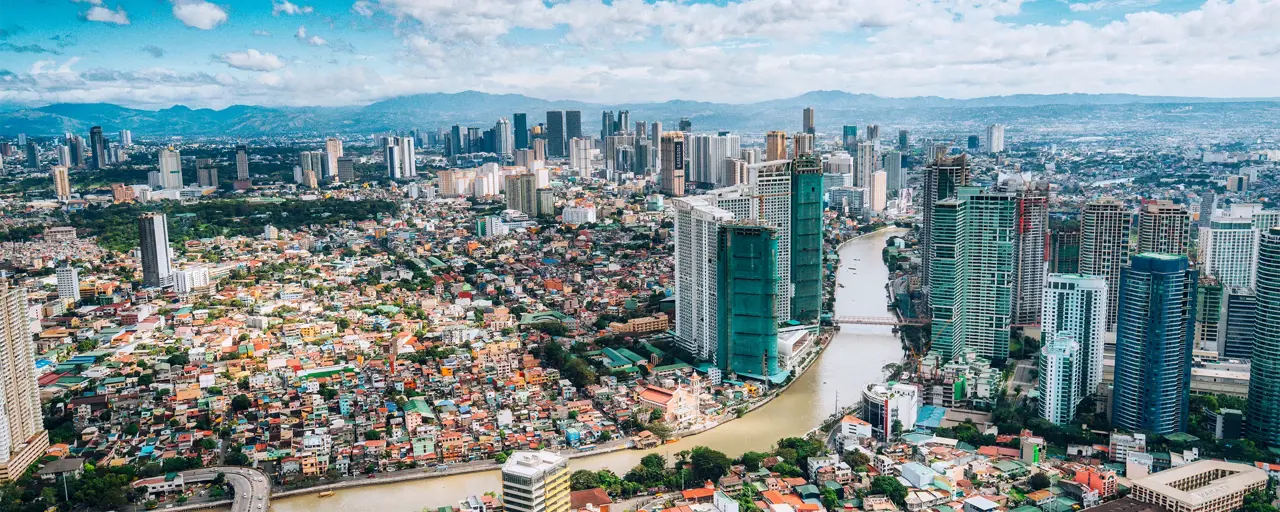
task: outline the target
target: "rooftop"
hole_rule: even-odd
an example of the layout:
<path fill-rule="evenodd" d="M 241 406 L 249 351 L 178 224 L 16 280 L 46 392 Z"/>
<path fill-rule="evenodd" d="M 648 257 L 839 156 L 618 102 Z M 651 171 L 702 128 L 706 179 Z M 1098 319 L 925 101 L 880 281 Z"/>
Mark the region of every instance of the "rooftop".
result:
<path fill-rule="evenodd" d="M 1133 480 L 1134 487 L 1143 487 L 1176 500 L 1196 506 L 1228 494 L 1245 491 L 1255 485 L 1265 485 L 1268 478 L 1266 472 L 1249 465 L 1211 460 L 1202 460 Z M 1215 473 L 1215 478 L 1198 487 L 1190 487 L 1185 482 L 1192 478 L 1207 473 Z"/>

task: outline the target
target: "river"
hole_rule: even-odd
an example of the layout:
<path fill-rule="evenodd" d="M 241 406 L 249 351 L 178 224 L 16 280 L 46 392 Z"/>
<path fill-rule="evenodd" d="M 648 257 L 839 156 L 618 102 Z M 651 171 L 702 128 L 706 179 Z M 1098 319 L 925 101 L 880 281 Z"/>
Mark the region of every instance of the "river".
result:
<path fill-rule="evenodd" d="M 636 465 L 645 454 L 657 452 L 672 458 L 675 453 L 701 444 L 735 457 L 746 451 L 766 451 L 780 438 L 803 435 L 832 414 L 837 405 L 846 406 L 857 400 L 866 384 L 881 379 L 883 365 L 900 361 L 902 354 L 900 343 L 887 326 L 844 326 L 815 364 L 780 396 L 747 415 L 706 432 L 649 450 L 628 450 L 572 459 L 571 469 L 610 469 L 620 476 Z M 272 501 L 274 512 L 415 512 L 425 509 L 454 504 L 467 497 L 501 489 L 497 470 L 339 490 L 335 496 L 322 499 L 311 493 Z M 881 260 L 881 252 L 887 238 L 901 230 L 883 230 L 844 245 L 840 252 L 842 261 L 837 276 L 836 304 L 836 316 L 887 316 L 885 284 L 889 273 Z"/>

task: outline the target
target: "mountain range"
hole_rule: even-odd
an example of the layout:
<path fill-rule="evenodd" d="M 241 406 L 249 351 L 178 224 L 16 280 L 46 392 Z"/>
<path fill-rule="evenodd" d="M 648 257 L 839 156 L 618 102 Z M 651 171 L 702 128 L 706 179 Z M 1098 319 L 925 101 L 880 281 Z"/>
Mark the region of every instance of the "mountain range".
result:
<path fill-rule="evenodd" d="M 194 109 L 179 105 L 158 110 L 135 109 L 107 103 L 56 104 L 33 108 L 11 105 L 0 106 L 0 135 L 26 134 L 36 136 L 60 135 L 67 132 L 87 133 L 91 126 L 102 126 L 108 133 L 127 128 L 139 136 L 213 136 L 250 137 L 297 134 L 370 133 L 418 128 L 441 128 L 455 125 L 490 127 L 497 119 L 518 112 L 528 112 L 530 125 L 543 121 L 547 110 L 582 110 L 584 133 L 595 133 L 599 126 L 599 113 L 604 110 L 629 110 L 631 120 L 661 121 L 673 124 L 682 117 L 692 118 L 695 130 L 762 130 L 798 126 L 801 107 L 814 107 L 818 112 L 818 130 L 834 132 L 845 122 L 894 122 L 895 127 L 930 121 L 1006 122 L 1009 117 L 1051 118 L 1056 115 L 1077 116 L 1096 110 L 1138 109 L 1143 111 L 1180 109 L 1192 105 L 1251 106 L 1273 111 L 1280 98 L 1239 99 L 1099 94 L 1012 95 L 953 100 L 935 96 L 892 98 L 838 91 L 814 91 L 794 97 L 743 104 L 674 100 L 660 103 L 602 104 L 563 100 L 548 100 L 516 94 L 491 94 L 473 91 L 455 93 L 431 93 L 390 98 L 362 106 L 340 107 L 271 107 L 236 105 L 221 109 Z"/>

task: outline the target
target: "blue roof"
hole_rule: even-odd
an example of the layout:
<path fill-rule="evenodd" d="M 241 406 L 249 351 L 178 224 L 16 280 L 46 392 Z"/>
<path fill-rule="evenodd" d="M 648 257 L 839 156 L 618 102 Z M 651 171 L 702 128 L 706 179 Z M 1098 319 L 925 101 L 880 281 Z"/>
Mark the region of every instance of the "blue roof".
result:
<path fill-rule="evenodd" d="M 943 407 L 928 405 L 921 407 L 918 413 L 915 427 L 933 430 L 939 428 L 942 421 L 948 409 Z"/>

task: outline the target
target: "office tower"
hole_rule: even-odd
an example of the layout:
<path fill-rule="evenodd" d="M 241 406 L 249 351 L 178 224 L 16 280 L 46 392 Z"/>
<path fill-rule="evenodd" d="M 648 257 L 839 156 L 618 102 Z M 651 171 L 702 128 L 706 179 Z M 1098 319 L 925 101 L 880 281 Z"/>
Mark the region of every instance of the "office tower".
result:
<path fill-rule="evenodd" d="M 102 129 L 99 125 L 91 128 L 90 136 L 91 152 L 91 169 L 96 170 L 102 169 L 106 164 L 105 143 L 103 137 Z"/>
<path fill-rule="evenodd" d="M 684 144 L 684 134 L 680 132 L 668 132 L 661 135 L 660 152 L 662 158 L 659 188 L 663 194 L 675 197 L 683 196 L 685 189 Z"/>
<path fill-rule="evenodd" d="M 993 124 L 988 127 L 986 131 L 986 148 L 988 153 L 999 153 L 1005 151 L 1005 145 L 1004 141 L 1005 133 L 1005 126 L 1001 124 Z"/>
<path fill-rule="evenodd" d="M 921 238 L 922 282 L 930 286 L 933 282 L 930 275 L 933 252 L 931 243 L 933 220 L 933 210 L 935 203 L 954 196 L 958 187 L 968 186 L 970 178 L 967 159 L 963 155 L 953 158 L 932 160 L 924 171 L 921 203 L 923 206 Z"/>
<path fill-rule="evenodd" d="M 342 183 L 346 183 L 354 181 L 354 160 L 350 157 L 342 157 L 337 159 L 337 180 Z"/>
<path fill-rule="evenodd" d="M 822 172 L 820 161 L 814 154 L 804 154 L 791 162 L 790 196 L 791 206 L 790 233 L 792 297 L 789 318 L 805 324 L 817 325 L 822 306 L 823 202 Z"/>
<path fill-rule="evenodd" d="M 1049 248 L 1048 219 L 1049 185 L 1047 181 L 1026 182 L 1021 180 L 1012 181 L 1003 185 L 1017 195 L 1017 212 L 1016 235 L 1018 239 L 1017 268 L 1014 304 L 1014 324 L 1039 324 L 1044 282 L 1047 267 L 1046 254 Z"/>
<path fill-rule="evenodd" d="M 1043 294 L 1043 318 L 1041 330 L 1046 345 L 1054 338 L 1064 335 L 1080 347 L 1081 374 L 1077 385 L 1081 398 L 1096 393 L 1103 377 L 1104 340 L 1108 293 L 1106 280 L 1100 277 L 1071 274 L 1050 274 L 1046 279 Z"/>
<path fill-rule="evenodd" d="M 778 246 L 777 267 L 779 272 L 777 298 L 775 305 L 775 315 L 781 322 L 792 318 L 791 304 L 792 290 L 792 235 L 791 230 L 793 202 L 791 197 L 792 187 L 792 170 L 790 161 L 774 161 L 748 166 L 753 193 L 756 197 L 758 215 L 756 220 L 774 228 Z M 821 176 L 807 178 L 820 183 Z"/>
<path fill-rule="evenodd" d="M 968 267 L 963 273 L 966 299 L 970 302 L 965 309 L 965 345 L 976 350 L 977 354 L 997 362 L 1008 358 L 1009 329 L 1012 324 L 1015 288 L 1012 278 L 1016 275 L 1018 240 L 1016 232 L 1018 198 L 1015 193 L 1000 191 L 983 192 L 978 187 L 963 187 L 957 191 L 966 211 L 966 229 L 967 259 L 963 263 Z"/>
<path fill-rule="evenodd" d="M 581 111 L 577 110 L 569 110 L 565 112 L 565 139 L 582 138 L 582 132 Z"/>
<path fill-rule="evenodd" d="M 236 164 L 237 180 L 241 181 L 245 181 L 249 180 L 249 162 L 247 149 L 247 145 L 240 144 L 236 146 L 235 160 Z"/>
<path fill-rule="evenodd" d="M 884 153 L 882 160 L 882 168 L 886 175 L 886 188 L 888 196 L 896 198 L 905 186 L 905 173 L 902 166 L 902 162 L 903 154 L 895 150 L 890 150 Z"/>
<path fill-rule="evenodd" d="M 782 278 L 779 274 L 785 266 L 777 260 L 787 251 L 780 247 L 776 229 L 769 226 L 745 221 L 721 225 L 717 248 L 718 340 L 716 354 L 716 365 L 727 375 L 745 376 L 765 380 L 780 373 L 777 349 L 778 323 L 788 317 L 778 313 L 774 304 L 789 301 L 782 290 Z"/>
<path fill-rule="evenodd" d="M 547 143 L 545 139 L 539 138 L 533 141 L 533 151 L 534 161 L 545 161 L 547 158 Z"/>
<path fill-rule="evenodd" d="M 481 152 L 490 153 L 498 154 L 499 138 L 496 127 L 483 130 Z"/>
<path fill-rule="evenodd" d="M 950 144 L 946 143 L 935 143 L 937 144 L 928 145 L 927 148 L 926 162 L 934 162 L 940 159 L 947 157 L 950 152 Z"/>
<path fill-rule="evenodd" d="M 1106 328 L 1108 332 L 1115 332 L 1118 315 L 1121 270 L 1128 257 L 1129 214 L 1123 203 L 1113 198 L 1103 198 L 1087 203 L 1084 207 L 1081 215 L 1080 228 L 1079 273 L 1092 276 L 1101 276 L 1107 279 L 1108 287 L 1108 308 Z"/>
<path fill-rule="evenodd" d="M 485 140 L 481 129 L 477 127 L 468 127 L 466 130 L 466 135 L 464 139 L 466 143 L 466 153 L 479 153 L 486 152 L 484 145 Z"/>
<path fill-rule="evenodd" d="M 939 353 L 944 359 L 950 360 L 963 350 L 966 338 L 964 312 L 967 305 L 965 275 L 968 260 L 967 223 L 965 203 L 949 193 L 945 198 L 926 203 L 929 223 L 923 232 L 929 242 L 930 266 L 929 280 L 924 282 L 929 288 L 928 299 L 933 318 L 931 350 Z"/>
<path fill-rule="evenodd" d="M 27 294 L 24 288 L 12 286 L 7 280 L 0 280 L 0 482 L 8 482 L 18 479 L 49 447 L 47 432 L 43 428 L 43 418 L 34 363 L 36 358 L 27 308 Z"/>
<path fill-rule="evenodd" d="M 315 173 L 317 177 L 323 175 L 323 168 L 328 158 L 323 152 L 315 151 L 305 151 L 300 154 L 300 163 L 298 176 L 294 177 L 296 182 L 301 183 L 305 183 L 307 173 Z"/>
<path fill-rule="evenodd" d="M 1134 253 L 1151 252 L 1169 254 L 1188 254 L 1190 239 L 1190 215 L 1184 206 L 1165 200 L 1145 201 L 1139 210 L 1138 219 L 1138 244 Z"/>
<path fill-rule="evenodd" d="M 66 167 L 71 166 L 71 155 L 70 148 L 65 145 L 60 145 L 56 147 L 57 151 L 56 165 Z"/>
<path fill-rule="evenodd" d="M 160 150 L 158 154 L 158 161 L 159 183 L 160 187 L 167 190 L 174 190 L 183 188 L 183 183 L 181 169 L 181 159 L 179 151 L 169 147 Z"/>
<path fill-rule="evenodd" d="M 631 123 L 629 115 L 629 111 L 623 110 L 618 111 L 616 122 L 614 126 L 614 133 L 627 131 Z"/>
<path fill-rule="evenodd" d="M 400 160 L 402 153 L 393 137 L 384 138 L 384 145 L 383 150 L 385 166 L 388 177 L 394 179 L 401 178 L 400 173 L 403 167 Z"/>
<path fill-rule="evenodd" d="M 1115 427 L 1131 431 L 1147 431 L 1162 435 L 1186 430 L 1194 324 L 1191 316 L 1195 310 L 1197 274 L 1190 266 L 1186 256 L 1181 254 L 1141 253 L 1132 257 L 1129 265 L 1123 269 L 1120 281 L 1120 299 L 1115 354 L 1115 372 L 1111 419 Z"/>
<path fill-rule="evenodd" d="M 520 173 L 522 174 L 511 175 L 506 177 L 505 189 L 504 194 L 506 199 L 507 209 L 519 211 L 531 217 L 537 215 L 536 176 L 532 173 Z"/>
<path fill-rule="evenodd" d="M 689 180 L 697 183 L 714 185 L 720 187 L 730 185 L 724 173 L 726 158 L 735 157 L 740 153 L 740 137 L 736 135 L 693 135 L 691 138 L 689 172 Z"/>
<path fill-rule="evenodd" d="M 83 168 L 85 164 L 84 159 L 84 143 L 82 138 L 76 135 L 73 135 L 68 138 L 68 145 L 70 150 L 71 162 L 70 166 L 77 168 Z"/>
<path fill-rule="evenodd" d="M 547 111 L 546 116 L 547 121 L 546 124 L 547 156 L 552 158 L 565 156 L 565 119 L 563 111 Z"/>
<path fill-rule="evenodd" d="M 979 136 L 975 135 L 970 135 L 967 139 L 967 150 L 975 151 L 980 149 L 980 140 Z"/>
<path fill-rule="evenodd" d="M 80 300 L 80 282 L 77 268 L 71 266 L 69 262 L 64 262 L 61 266 L 57 267 L 56 274 L 56 281 L 59 298 L 64 301 L 68 300 L 77 304 Z"/>
<path fill-rule="evenodd" d="M 797 158 L 801 155 L 810 154 L 814 154 L 814 136 L 806 133 L 795 133 L 793 141 L 791 158 Z"/>
<path fill-rule="evenodd" d="M 1225 287 L 1253 287 L 1256 266 L 1255 257 L 1257 248 L 1258 230 L 1254 229 L 1252 218 L 1222 217 L 1214 217 L 1207 225 L 1201 227 L 1198 241 L 1199 253 L 1198 261 L 1205 274 L 1213 277 Z"/>
<path fill-rule="evenodd" d="M 1254 339 L 1255 347 L 1251 361 L 1246 420 L 1246 431 L 1251 439 L 1273 446 L 1280 445 L 1280 228 L 1273 227 L 1261 234 L 1258 246 L 1256 289 L 1256 297 L 1258 305 Z"/>
<path fill-rule="evenodd" d="M 687 133 L 691 131 L 691 122 L 690 118 L 686 117 L 682 117 L 679 121 L 678 126 L 678 131 Z"/>
<path fill-rule="evenodd" d="M 529 133 L 526 113 L 514 113 L 512 119 L 514 147 L 515 150 L 527 149 L 530 147 L 529 142 Z"/>
<path fill-rule="evenodd" d="M 126 130 L 120 130 L 119 133 L 120 144 L 123 146 L 128 146 L 132 145 L 132 136 L 130 130 L 124 129 Z"/>
<path fill-rule="evenodd" d="M 325 144 L 326 164 L 323 175 L 326 179 L 332 179 L 336 176 L 338 167 L 337 160 L 344 156 L 342 140 L 335 137 L 328 137 Z"/>
<path fill-rule="evenodd" d="M 880 126 L 875 124 L 866 126 L 866 141 L 877 141 L 880 137 Z"/>
<path fill-rule="evenodd" d="M 787 158 L 786 145 L 786 131 L 769 131 L 766 137 L 766 161 L 783 160 Z"/>
<path fill-rule="evenodd" d="M 803 111 L 803 133 L 810 135 L 816 135 L 815 124 L 815 110 L 811 107 L 806 107 Z"/>
<path fill-rule="evenodd" d="M 871 184 L 870 180 L 872 175 L 876 170 L 876 154 L 874 142 L 864 141 L 857 145 L 855 157 L 854 186 L 866 188 L 870 188 Z"/>
<path fill-rule="evenodd" d="M 1197 287 L 1197 300 L 1195 314 L 1195 331 L 1193 339 L 1195 349 L 1213 351 L 1220 353 L 1225 348 L 1221 340 L 1225 334 L 1223 321 L 1225 313 L 1224 288 L 1217 280 L 1209 276 L 1201 274 Z"/>
<path fill-rule="evenodd" d="M 171 253 L 167 225 L 167 216 L 163 213 L 146 213 L 139 217 L 139 229 L 140 247 L 143 275 L 143 285 L 149 287 L 166 287 L 172 285 L 172 276 Z"/>
<path fill-rule="evenodd" d="M 604 157 L 606 170 L 612 172 L 630 172 L 633 161 L 632 151 L 634 150 L 635 136 L 626 132 L 619 132 L 619 135 L 610 135 L 604 139 Z"/>
<path fill-rule="evenodd" d="M 910 148 L 910 136 L 908 130 L 900 130 L 898 136 L 898 150 L 904 153 L 908 153 Z"/>
<path fill-rule="evenodd" d="M 506 511 L 513 512 L 570 512 L 570 474 L 568 466 L 568 459 L 548 451 L 518 451 L 511 454 L 502 467 L 502 500 Z"/>
<path fill-rule="evenodd" d="M 1259 304 L 1254 290 L 1250 288 L 1224 286 L 1224 323 L 1221 332 L 1222 343 L 1218 351 L 1221 357 L 1235 359 L 1251 359 L 1254 354 L 1254 341 L 1259 309 Z"/>
<path fill-rule="evenodd" d="M 1044 345 L 1041 351 L 1038 367 L 1038 412 L 1041 417 L 1057 425 L 1069 424 L 1074 417 L 1076 408 L 1083 396 L 1079 385 L 1083 374 L 1083 354 L 1080 344 L 1073 340 L 1071 334 L 1063 332 L 1053 335 Z"/>
<path fill-rule="evenodd" d="M 603 111 L 601 119 L 601 130 L 600 137 L 602 141 L 608 137 L 616 134 L 617 130 L 617 123 L 614 116 L 614 112 L 610 111 Z"/>
<path fill-rule="evenodd" d="M 38 149 L 36 143 L 33 141 L 28 141 L 25 146 L 26 160 L 26 168 L 31 169 L 39 169 L 39 162 Z"/>
<path fill-rule="evenodd" d="M 62 201 L 68 201 L 71 197 L 71 187 L 67 167 L 59 165 L 51 168 L 50 172 L 56 199 Z"/>
<path fill-rule="evenodd" d="M 494 131 L 496 139 L 495 153 L 501 156 L 508 157 L 514 155 L 514 138 L 512 128 L 510 123 L 507 119 L 502 118 L 495 124 Z"/>
<path fill-rule="evenodd" d="M 1079 273 L 1080 245 L 1081 234 L 1078 220 L 1062 221 L 1051 218 L 1050 223 L 1049 273 L 1072 274 Z"/>
<path fill-rule="evenodd" d="M 27 142 L 27 137 L 25 133 L 18 133 L 16 142 L 18 146 L 24 146 Z M 7 156 L 9 155 L 4 155 Z"/>
<path fill-rule="evenodd" d="M 450 130 L 449 138 L 446 150 L 446 156 L 456 156 L 462 154 L 468 149 L 464 141 L 464 133 L 460 125 L 453 125 Z"/>
<path fill-rule="evenodd" d="M 857 126 L 844 125 L 842 129 L 842 138 L 841 142 L 844 149 L 851 152 L 854 151 L 857 141 Z"/>
<path fill-rule="evenodd" d="M 414 178 L 417 176 L 416 163 L 416 152 L 413 138 L 409 137 L 400 137 L 398 147 L 400 151 L 400 177 L 405 178 Z"/>
<path fill-rule="evenodd" d="M 887 202 L 887 173 L 884 171 L 877 171 L 871 174 L 869 190 L 870 200 L 870 210 L 875 213 L 880 213 L 885 210 Z"/>
<path fill-rule="evenodd" d="M 570 168 L 575 169 L 580 177 L 590 177 L 592 169 L 592 160 L 597 151 L 594 147 L 594 143 L 592 139 L 582 138 L 575 138 L 570 141 L 570 153 L 569 157 Z M 518 158 L 517 165 L 521 165 Z"/>

